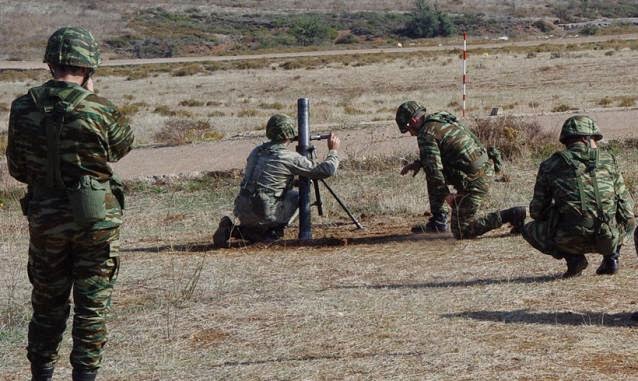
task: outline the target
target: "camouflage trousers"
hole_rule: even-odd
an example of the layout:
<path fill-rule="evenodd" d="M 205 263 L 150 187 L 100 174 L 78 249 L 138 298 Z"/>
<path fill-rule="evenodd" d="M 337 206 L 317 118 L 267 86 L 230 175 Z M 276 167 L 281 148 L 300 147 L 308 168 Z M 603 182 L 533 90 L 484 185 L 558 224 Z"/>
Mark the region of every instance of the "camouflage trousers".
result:
<path fill-rule="evenodd" d="M 581 233 L 586 229 L 581 229 L 576 225 L 572 224 L 564 225 L 557 224 L 548 220 L 541 221 L 536 220 L 525 224 L 521 232 L 523 237 L 528 243 L 541 252 L 545 254 L 550 255 L 557 259 L 562 259 L 570 255 L 580 255 L 588 253 L 600 253 L 596 243 L 596 237 L 593 231 L 589 234 Z M 632 222 L 627 226 L 618 226 L 621 235 L 620 246 L 629 237 L 627 237 L 633 230 L 634 226 Z M 577 234 L 576 231 L 582 232 Z"/>
<path fill-rule="evenodd" d="M 451 228 L 453 235 L 456 239 L 468 239 L 476 237 L 494 229 L 501 227 L 503 224 L 499 212 L 494 212 L 481 216 L 477 216 L 481 207 L 482 202 L 487 195 L 489 190 L 489 186 L 487 180 L 482 177 L 470 183 L 466 190 L 459 191 L 452 206 L 451 214 Z"/>
<path fill-rule="evenodd" d="M 280 199 L 265 199 L 265 202 L 256 203 L 248 196 L 240 194 L 235 201 L 234 215 L 239 219 L 241 226 L 253 227 L 263 231 L 273 228 L 277 228 L 288 225 L 290 221 L 294 219 L 298 213 L 299 195 L 298 190 L 287 190 Z"/>
<path fill-rule="evenodd" d="M 107 333 L 105 322 L 111 303 L 111 295 L 118 273 L 119 227 L 101 230 L 81 229 L 74 223 L 71 213 L 63 208 L 58 210 L 42 207 L 43 202 L 31 201 L 29 208 L 30 247 L 29 251 L 28 274 L 32 287 L 32 299 L 33 314 L 29 325 L 27 355 L 32 365 L 38 368 L 53 367 L 59 358 L 58 351 L 70 312 L 70 296 L 73 291 L 74 312 L 72 333 L 73 343 L 70 361 L 74 369 L 87 370 L 97 370 L 100 366 Z"/>

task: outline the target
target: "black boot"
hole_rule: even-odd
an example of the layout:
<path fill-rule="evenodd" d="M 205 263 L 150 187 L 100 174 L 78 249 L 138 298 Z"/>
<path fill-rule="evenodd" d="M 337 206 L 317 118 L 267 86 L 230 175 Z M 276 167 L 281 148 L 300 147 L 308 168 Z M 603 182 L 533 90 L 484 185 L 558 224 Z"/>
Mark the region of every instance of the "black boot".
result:
<path fill-rule="evenodd" d="M 32 381 L 52 381 L 52 377 L 54 372 L 54 368 L 52 367 L 36 367 L 32 365 L 31 367 Z"/>
<path fill-rule="evenodd" d="M 213 236 L 213 242 L 215 247 L 228 247 L 234 225 L 232 220 L 228 216 L 224 216 L 220 221 L 218 227 Z"/>
<path fill-rule="evenodd" d="M 527 212 L 525 207 L 513 207 L 511 208 L 502 210 L 499 212 L 501 219 L 503 223 L 509 223 L 513 226 L 512 233 L 519 233 L 523 226 L 526 218 Z"/>
<path fill-rule="evenodd" d="M 585 255 L 566 255 L 565 260 L 567 264 L 567 271 L 561 276 L 565 279 L 580 276 L 583 270 L 588 267 L 588 262 Z"/>
<path fill-rule="evenodd" d="M 95 381 L 97 373 L 97 371 L 93 371 L 83 370 L 73 369 L 72 374 L 72 381 Z"/>
<path fill-rule="evenodd" d="M 419 224 L 415 225 L 410 229 L 414 233 L 441 233 L 446 232 L 450 229 L 447 223 L 447 214 L 436 214 L 431 217 L 426 224 Z"/>
<path fill-rule="evenodd" d="M 602 261 L 599 267 L 596 271 L 596 275 L 613 275 L 617 273 L 619 268 L 619 261 L 620 249 L 617 249 L 613 254 L 608 256 L 604 256 Z"/>

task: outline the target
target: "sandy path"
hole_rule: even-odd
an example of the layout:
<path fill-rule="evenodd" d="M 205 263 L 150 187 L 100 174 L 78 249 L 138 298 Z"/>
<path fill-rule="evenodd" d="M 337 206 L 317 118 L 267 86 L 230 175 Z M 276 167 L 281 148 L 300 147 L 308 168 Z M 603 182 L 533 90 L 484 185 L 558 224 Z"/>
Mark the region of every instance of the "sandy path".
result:
<path fill-rule="evenodd" d="M 250 150 L 265 139 L 265 137 L 245 137 L 209 143 L 204 143 L 172 147 L 148 148 L 136 149 L 113 167 L 123 178 L 130 179 L 156 176 L 193 175 L 207 171 L 224 171 L 243 168 Z M 390 120 L 356 128 L 336 131 L 342 142 L 341 157 L 346 158 L 350 157 L 361 158 L 379 156 L 397 153 L 411 153 L 417 150 L 416 139 L 399 133 L 393 121 Z M 638 137 L 638 108 L 629 110 L 599 110 L 586 113 L 598 121 L 606 139 Z M 536 120 L 545 128 L 558 134 L 561 123 L 572 114 L 567 112 L 546 115 L 530 116 L 526 118 Z M 326 151 L 324 142 L 316 142 L 319 157 L 323 157 Z M 330 126 L 314 126 L 313 132 L 328 131 Z M 289 147 L 294 150 L 294 144 Z"/>
<path fill-rule="evenodd" d="M 101 66 L 126 66 L 152 64 L 207 62 L 236 61 L 270 59 L 279 59 L 309 57 L 320 57 L 363 54 L 394 53 L 403 53 L 429 51 L 442 51 L 456 48 L 461 49 L 462 45 L 459 40 L 459 44 L 455 44 L 436 46 L 420 46 L 399 48 L 395 47 L 386 47 L 366 49 L 354 49 L 311 51 L 246 55 L 187 57 L 156 58 L 150 59 L 125 59 L 107 60 L 103 62 Z M 480 39 L 476 44 L 470 41 L 470 50 L 474 48 L 501 48 L 517 46 L 534 46 L 546 44 L 557 45 L 606 41 L 611 40 L 638 40 L 638 34 L 624 34 L 626 35 L 594 36 L 571 38 L 559 38 L 522 41 L 505 41 L 494 43 L 480 43 Z M 46 65 L 42 62 L 32 61 L 0 61 L 0 70 L 7 69 L 19 69 L 23 70 L 36 69 L 46 69 Z"/>

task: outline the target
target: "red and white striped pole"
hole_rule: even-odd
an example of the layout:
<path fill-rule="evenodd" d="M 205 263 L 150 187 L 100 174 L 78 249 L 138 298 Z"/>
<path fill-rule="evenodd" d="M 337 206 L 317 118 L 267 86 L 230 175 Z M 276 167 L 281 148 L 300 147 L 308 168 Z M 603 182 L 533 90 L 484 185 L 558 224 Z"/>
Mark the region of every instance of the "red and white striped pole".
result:
<path fill-rule="evenodd" d="M 463 43 L 463 61 L 462 68 L 463 72 L 462 79 L 462 116 L 465 117 L 466 107 L 467 91 L 466 93 L 467 81 L 467 56 L 468 58 L 467 49 L 467 32 L 464 32 L 463 35 L 464 42 Z"/>

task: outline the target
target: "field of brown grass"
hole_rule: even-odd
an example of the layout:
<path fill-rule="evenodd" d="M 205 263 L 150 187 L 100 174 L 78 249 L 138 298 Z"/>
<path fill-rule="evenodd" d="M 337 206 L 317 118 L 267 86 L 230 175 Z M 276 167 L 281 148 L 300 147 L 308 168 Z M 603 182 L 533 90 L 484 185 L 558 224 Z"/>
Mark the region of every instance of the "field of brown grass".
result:
<path fill-rule="evenodd" d="M 460 62 L 456 51 L 431 54 L 370 57 L 353 56 L 346 60 L 306 60 L 274 61 L 247 68 L 200 69 L 177 76 L 173 67 L 138 78 L 121 74 L 96 77 L 98 91 L 126 109 L 141 145 L 165 143 L 166 127 L 185 125 L 183 140 L 204 129 L 212 135 L 197 135 L 196 143 L 170 147 L 156 156 L 137 150 L 158 166 L 169 165 L 195 151 L 214 156 L 213 145 L 223 147 L 233 164 L 222 173 L 190 179 L 174 177 L 128 181 L 128 204 L 122 236 L 122 267 L 114 295 L 102 380 L 312 379 L 545 380 L 638 380 L 638 334 L 630 314 L 638 309 L 635 289 L 638 263 L 630 241 L 623 249 L 621 273 L 610 278 L 593 275 L 601 257 L 589 255 L 591 266 L 581 278 L 560 280 L 565 264 L 538 253 L 505 227 L 477 240 L 455 241 L 449 236 L 412 235 L 410 225 L 424 220 L 428 208 L 424 177 L 400 177 L 401 159 L 414 158 L 414 138 L 401 137 L 392 121 L 397 104 L 409 98 L 421 100 L 431 110 L 458 111 Z M 311 97 L 311 124 L 318 130 L 338 129 L 344 140 L 345 164 L 338 176 L 329 181 L 367 228 L 356 231 L 325 191 L 327 217 L 315 217 L 314 241 L 306 247 L 295 242 L 296 228 L 291 228 L 283 241 L 272 245 L 246 246 L 235 242 L 231 249 L 213 249 L 210 238 L 220 217 L 229 211 L 240 180 L 239 172 L 246 150 L 263 137 L 263 124 L 274 111 L 294 114 L 294 101 L 301 96 Z M 506 115 L 520 114 L 553 130 L 573 111 L 555 112 L 561 105 L 587 113 L 595 111 L 604 133 L 615 138 L 635 138 L 635 106 L 638 72 L 636 46 L 632 41 L 582 48 L 575 45 L 555 50 L 484 50 L 470 56 L 470 119 L 485 116 L 491 107 L 500 106 Z M 0 380 L 24 380 L 29 372 L 25 351 L 30 287 L 26 274 L 28 228 L 16 202 L 22 190 L 13 188 L 0 157 L 0 300 Z M 540 156 L 530 154 L 507 164 L 511 182 L 494 182 L 485 210 L 528 204 Z M 0 133 L 6 130 L 8 103 L 44 78 L 23 77 L 0 81 Z M 631 191 L 638 192 L 638 157 L 633 139 L 612 145 Z M 70 334 L 63 341 L 56 377 L 69 378 Z M 142 166 L 132 165 L 129 180 L 143 175 Z M 367 155 L 378 146 L 389 147 L 375 156 Z M 202 143 L 212 136 L 222 141 Z"/>

